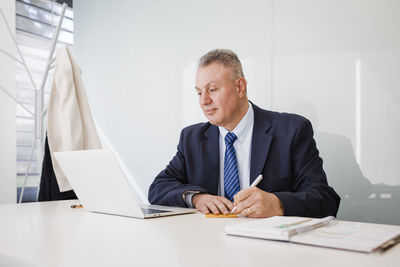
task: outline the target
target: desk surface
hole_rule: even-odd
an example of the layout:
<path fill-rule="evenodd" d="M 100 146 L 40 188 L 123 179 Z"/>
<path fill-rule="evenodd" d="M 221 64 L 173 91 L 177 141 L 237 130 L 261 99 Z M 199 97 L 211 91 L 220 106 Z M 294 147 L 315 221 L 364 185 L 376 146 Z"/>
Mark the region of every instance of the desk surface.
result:
<path fill-rule="evenodd" d="M 282 242 L 228 236 L 222 233 L 226 225 L 251 219 L 240 218 L 236 219 L 228 218 L 223 219 L 207 218 L 200 213 L 142 220 L 124 217 L 91 213 L 81 209 L 71 209 L 70 206 L 78 201 L 56 201 L 36 203 L 0 205 L 0 266 L 149 266 L 336 266 L 397 266 L 400 261 L 400 244 L 382 254 L 368 254 Z M 389 228 L 398 226 L 378 225 Z"/>

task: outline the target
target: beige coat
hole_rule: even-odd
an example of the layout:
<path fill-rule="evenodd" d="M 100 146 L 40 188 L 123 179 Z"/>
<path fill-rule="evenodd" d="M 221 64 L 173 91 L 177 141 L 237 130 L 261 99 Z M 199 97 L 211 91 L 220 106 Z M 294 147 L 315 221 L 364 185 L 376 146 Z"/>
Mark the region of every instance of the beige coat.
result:
<path fill-rule="evenodd" d="M 68 181 L 57 163 L 53 154 L 54 152 L 75 150 L 102 149 L 91 114 L 87 98 L 81 77 L 81 70 L 73 58 L 69 47 L 63 46 L 57 50 L 55 65 L 54 78 L 48 105 L 48 141 L 54 170 L 61 193 L 72 189 Z"/>

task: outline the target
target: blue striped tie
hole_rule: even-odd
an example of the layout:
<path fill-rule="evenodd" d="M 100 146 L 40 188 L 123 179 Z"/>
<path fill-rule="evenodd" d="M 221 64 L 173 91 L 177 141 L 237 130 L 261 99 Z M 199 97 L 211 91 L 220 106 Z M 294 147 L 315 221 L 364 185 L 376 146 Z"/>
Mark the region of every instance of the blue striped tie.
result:
<path fill-rule="evenodd" d="M 225 144 L 226 144 L 224 164 L 224 189 L 226 198 L 233 202 L 233 197 L 240 189 L 239 176 L 238 171 L 237 160 L 235 150 L 232 144 L 236 141 L 237 137 L 234 133 L 228 132 L 225 137 Z"/>

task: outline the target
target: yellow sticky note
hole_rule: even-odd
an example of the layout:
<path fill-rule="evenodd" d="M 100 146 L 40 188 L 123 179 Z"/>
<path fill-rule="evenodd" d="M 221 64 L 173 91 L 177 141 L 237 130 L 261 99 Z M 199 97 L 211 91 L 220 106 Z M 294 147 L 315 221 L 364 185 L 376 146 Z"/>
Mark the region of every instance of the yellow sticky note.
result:
<path fill-rule="evenodd" d="M 235 214 L 230 214 L 226 215 L 220 214 L 210 214 L 212 213 L 205 215 L 207 218 L 237 218 L 239 217 Z"/>

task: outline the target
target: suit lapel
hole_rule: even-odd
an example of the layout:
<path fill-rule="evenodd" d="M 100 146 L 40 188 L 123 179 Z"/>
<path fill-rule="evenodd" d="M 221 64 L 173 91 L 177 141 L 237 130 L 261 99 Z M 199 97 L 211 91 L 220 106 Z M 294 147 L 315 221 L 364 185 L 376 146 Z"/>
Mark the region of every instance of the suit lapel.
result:
<path fill-rule="evenodd" d="M 251 149 L 250 177 L 250 184 L 261 174 L 265 164 L 270 148 L 273 137 L 272 135 L 268 134 L 268 132 L 271 127 L 271 123 L 268 117 L 267 117 L 262 114 L 262 110 L 253 104 L 252 103 L 254 111 L 254 122 Z"/>
<path fill-rule="evenodd" d="M 214 126 L 215 125 L 211 125 L 204 133 L 205 138 L 201 141 L 201 155 L 203 155 L 203 160 L 204 164 L 203 164 L 205 179 L 207 179 L 207 184 L 209 189 L 214 195 L 218 195 L 218 185 L 220 173 L 219 174 L 220 169 L 219 156 L 219 132 L 218 127 Z"/>

